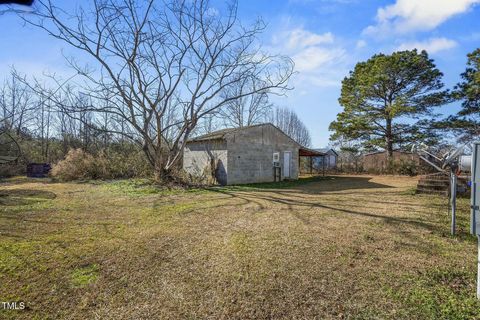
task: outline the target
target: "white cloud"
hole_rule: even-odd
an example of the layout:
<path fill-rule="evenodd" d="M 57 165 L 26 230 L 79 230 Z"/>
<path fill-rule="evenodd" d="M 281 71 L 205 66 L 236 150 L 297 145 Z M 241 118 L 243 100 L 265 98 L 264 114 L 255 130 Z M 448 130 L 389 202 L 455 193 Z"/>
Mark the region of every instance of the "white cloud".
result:
<path fill-rule="evenodd" d="M 417 41 L 404 43 L 399 46 L 397 50 L 409 50 L 413 49 L 424 50 L 431 54 L 441 51 L 451 49 L 457 46 L 457 42 L 453 41 L 453 40 L 441 37 L 443 38 L 431 38 L 425 41 Z"/>
<path fill-rule="evenodd" d="M 276 34 L 273 38 L 273 47 L 271 51 L 290 56 L 293 60 L 295 64 L 295 70 L 300 73 L 295 77 L 295 86 L 301 86 L 306 88 L 310 85 L 321 87 L 336 85 L 340 85 L 341 80 L 345 73 L 344 63 L 346 56 L 346 50 L 337 44 L 334 35 L 330 32 L 318 34 L 301 28 L 294 28 Z"/>
<path fill-rule="evenodd" d="M 358 40 L 356 44 L 356 48 L 359 49 L 363 48 L 367 46 L 367 42 L 364 40 Z"/>
<path fill-rule="evenodd" d="M 292 31 L 289 38 L 288 45 L 291 48 L 304 48 L 321 44 L 329 43 L 333 43 L 334 39 L 333 34 L 329 32 L 322 34 L 317 34 L 301 29 L 297 29 Z"/>
<path fill-rule="evenodd" d="M 365 34 L 384 36 L 390 33 L 403 34 L 415 31 L 425 31 L 432 30 L 447 20 L 455 15 L 463 13 L 467 11 L 480 1 L 480 0 L 398 0 L 393 4 L 378 9 L 376 19 L 378 24 L 367 27 L 364 31 Z"/>
<path fill-rule="evenodd" d="M 300 72 L 315 72 L 329 64 L 333 62 L 338 58 L 342 58 L 345 54 L 345 50 L 340 48 L 309 47 L 301 51 L 292 57 L 295 63 L 296 70 Z"/>

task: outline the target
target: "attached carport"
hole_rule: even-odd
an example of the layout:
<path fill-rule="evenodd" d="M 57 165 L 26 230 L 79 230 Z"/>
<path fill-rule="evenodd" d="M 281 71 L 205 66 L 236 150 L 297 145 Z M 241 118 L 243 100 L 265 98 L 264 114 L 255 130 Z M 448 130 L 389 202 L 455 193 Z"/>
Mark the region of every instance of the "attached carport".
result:
<path fill-rule="evenodd" d="M 316 157 L 324 157 L 328 154 L 321 152 L 309 148 L 301 147 L 299 150 L 299 160 L 298 167 L 300 172 L 301 172 L 302 162 L 302 158 L 306 159 L 306 163 L 308 164 L 308 170 L 310 174 L 313 174 L 313 158 Z M 323 170 L 323 175 L 325 174 L 325 170 Z M 323 163 L 325 163 L 324 158 L 322 162 Z"/>

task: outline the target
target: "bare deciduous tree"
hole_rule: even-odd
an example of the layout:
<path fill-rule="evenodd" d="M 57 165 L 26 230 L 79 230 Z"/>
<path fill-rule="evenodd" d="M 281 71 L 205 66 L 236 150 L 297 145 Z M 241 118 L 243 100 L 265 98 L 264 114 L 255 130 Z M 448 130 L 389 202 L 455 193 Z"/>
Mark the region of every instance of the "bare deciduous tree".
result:
<path fill-rule="evenodd" d="M 300 144 L 307 147 L 311 146 L 311 139 L 309 131 L 305 125 L 294 111 L 288 108 L 277 108 L 271 118 L 270 121 L 284 132 L 291 137 Z"/>
<path fill-rule="evenodd" d="M 241 97 L 241 98 L 231 101 L 225 106 L 218 111 L 218 116 L 223 122 L 226 127 L 243 127 L 265 122 L 272 112 L 273 106 L 269 101 L 268 92 L 267 91 Z M 225 93 L 225 96 L 240 96 L 245 91 L 249 92 L 255 87 L 255 83 L 249 83 L 239 82 L 232 87 Z"/>
<path fill-rule="evenodd" d="M 43 29 L 51 35 L 86 54 L 94 62 L 90 66 L 81 64 L 77 59 L 69 58 L 68 62 L 82 77 L 83 81 L 77 84 L 77 90 L 89 96 L 91 103 L 87 106 L 80 104 L 62 105 L 71 114 L 87 111 L 109 115 L 124 122 L 131 129 L 126 135 L 140 143 L 154 169 L 157 180 L 170 177 L 171 171 L 180 158 L 185 144 L 200 119 L 235 101 L 267 92 L 286 90 L 294 66 L 288 57 L 273 56 L 263 53 L 256 44 L 256 36 L 264 30 L 264 24 L 260 21 L 248 28 L 242 26 L 237 17 L 237 2 L 226 4 L 225 12 L 220 12 L 212 7 L 207 0 L 178 1 L 92 0 L 91 8 L 78 8 L 75 14 L 68 13 L 57 7 L 50 0 L 38 0 L 35 15 L 38 19 L 25 16 L 25 22 Z M 232 90 L 240 83 L 251 84 L 244 91 Z M 59 95 L 49 95 L 47 99 L 54 99 L 57 105 L 66 101 L 58 99 Z M 105 129 L 118 134 L 125 134 L 113 125 Z"/>
<path fill-rule="evenodd" d="M 3 85 L 0 89 L 0 105 L 2 113 L 1 117 L 3 120 L 0 126 L 19 136 L 22 130 L 31 124 L 35 116 L 36 107 L 32 92 L 29 87 L 17 79 L 16 74 L 16 70 L 12 69 L 11 77 L 5 80 Z"/>

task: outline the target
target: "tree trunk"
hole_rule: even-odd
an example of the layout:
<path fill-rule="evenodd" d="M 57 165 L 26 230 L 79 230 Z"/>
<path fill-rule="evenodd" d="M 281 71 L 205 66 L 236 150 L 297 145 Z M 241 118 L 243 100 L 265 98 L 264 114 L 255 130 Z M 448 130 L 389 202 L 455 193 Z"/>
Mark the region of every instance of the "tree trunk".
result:
<path fill-rule="evenodd" d="M 394 172 L 393 171 L 393 146 L 392 125 L 392 119 L 387 118 L 386 121 L 386 135 L 385 137 L 386 141 L 387 161 L 387 171 L 390 173 Z"/>
<path fill-rule="evenodd" d="M 156 183 L 158 183 L 162 184 L 172 182 L 176 180 L 174 165 L 167 166 L 165 160 L 165 154 L 162 154 L 162 151 L 160 151 L 156 154 L 155 158 L 154 167 L 154 179 Z"/>
<path fill-rule="evenodd" d="M 163 164 L 163 158 L 159 151 L 155 156 L 154 169 L 154 178 L 155 182 L 160 183 L 161 183 L 165 182 L 167 173 L 166 175 L 166 173 Z"/>
<path fill-rule="evenodd" d="M 155 182 L 159 183 L 163 183 L 168 181 L 172 179 L 170 172 L 164 168 L 163 167 L 163 166 L 155 164 L 154 171 L 154 178 Z"/>

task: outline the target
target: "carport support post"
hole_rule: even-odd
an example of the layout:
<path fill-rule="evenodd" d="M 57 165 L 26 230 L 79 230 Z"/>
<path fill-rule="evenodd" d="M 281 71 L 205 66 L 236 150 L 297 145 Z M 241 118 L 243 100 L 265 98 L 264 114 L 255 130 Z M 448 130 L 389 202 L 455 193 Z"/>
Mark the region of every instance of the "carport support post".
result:
<path fill-rule="evenodd" d="M 325 176 L 325 165 L 326 157 L 324 154 L 322 164 L 323 174 L 321 175 Z"/>
<path fill-rule="evenodd" d="M 451 196 L 451 234 L 454 236 L 456 232 L 456 203 L 457 183 L 457 177 L 456 175 L 452 170 L 450 179 L 451 187 L 450 198 Z"/>

